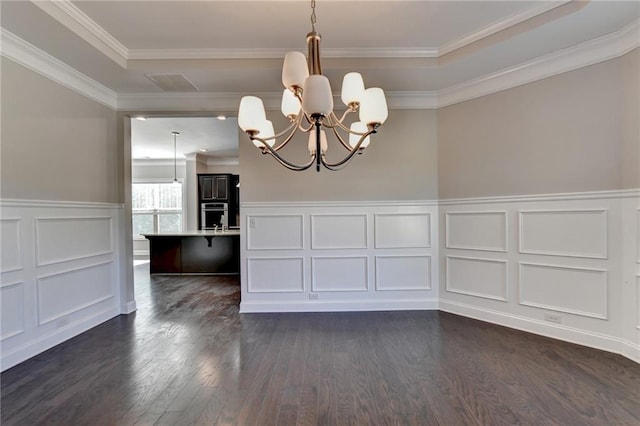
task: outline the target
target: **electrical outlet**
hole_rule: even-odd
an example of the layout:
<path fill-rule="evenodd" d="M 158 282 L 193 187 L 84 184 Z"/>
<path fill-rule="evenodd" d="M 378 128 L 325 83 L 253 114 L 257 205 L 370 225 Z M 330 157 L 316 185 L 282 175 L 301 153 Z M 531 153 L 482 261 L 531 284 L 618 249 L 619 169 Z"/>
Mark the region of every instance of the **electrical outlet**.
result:
<path fill-rule="evenodd" d="M 544 316 L 544 320 L 550 322 L 560 324 L 562 323 L 562 316 L 552 313 L 545 313 Z"/>
<path fill-rule="evenodd" d="M 249 227 L 251 228 L 255 228 L 255 218 L 250 218 L 249 221 Z"/>
<path fill-rule="evenodd" d="M 317 293 L 309 293 L 309 300 L 318 300 L 319 298 L 319 294 Z"/>

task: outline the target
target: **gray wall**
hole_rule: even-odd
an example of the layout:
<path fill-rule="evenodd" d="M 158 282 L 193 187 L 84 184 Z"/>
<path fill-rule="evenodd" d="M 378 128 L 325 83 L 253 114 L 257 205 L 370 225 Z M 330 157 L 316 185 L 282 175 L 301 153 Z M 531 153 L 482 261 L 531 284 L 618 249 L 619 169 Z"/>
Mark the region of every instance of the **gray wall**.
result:
<path fill-rule="evenodd" d="M 640 188 L 640 48 L 635 50 L 621 58 L 622 81 L 623 85 L 623 100 L 624 104 L 623 117 L 623 126 L 622 183 L 623 188 Z"/>
<path fill-rule="evenodd" d="M 371 143 L 362 156 L 357 155 L 344 170 L 333 172 L 323 169 L 319 174 L 313 169 L 302 172 L 292 172 L 279 165 L 274 159 L 262 154 L 248 139 L 245 133 L 240 133 L 239 138 L 241 189 L 241 201 L 246 202 L 269 201 L 336 201 L 423 200 L 437 199 L 437 135 L 436 112 L 425 110 L 391 110 L 387 121 L 372 139 Z M 300 162 L 308 161 L 307 140 L 306 134 L 290 142 L 281 152 L 290 153 L 292 158 Z M 345 151 L 329 134 L 328 160 L 334 161 Z M 285 127 L 288 122 L 279 111 L 271 111 L 267 114 L 273 121 L 277 132 Z"/>
<path fill-rule="evenodd" d="M 116 115 L 114 111 L 21 66 L 6 58 L 2 58 L 1 128 L 1 194 L 4 198 L 97 202 L 118 202 L 120 159 L 118 155 Z"/>
<path fill-rule="evenodd" d="M 438 136 L 439 198 L 519 195 L 624 189 L 638 187 L 638 50 L 621 58 L 594 65 L 438 110 Z"/>

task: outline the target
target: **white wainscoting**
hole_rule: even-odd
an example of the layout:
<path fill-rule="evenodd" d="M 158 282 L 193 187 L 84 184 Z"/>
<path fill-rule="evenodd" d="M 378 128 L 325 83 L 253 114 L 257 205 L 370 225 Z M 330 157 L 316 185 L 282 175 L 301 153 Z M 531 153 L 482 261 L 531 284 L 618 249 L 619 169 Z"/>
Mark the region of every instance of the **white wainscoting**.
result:
<path fill-rule="evenodd" d="M 637 309 L 636 310 L 636 327 L 639 331 L 640 329 L 640 275 L 636 275 L 636 303 L 635 305 Z M 639 246 L 640 248 L 640 243 Z"/>
<path fill-rule="evenodd" d="M 36 241 L 36 266 L 43 266 L 56 263 L 104 255 L 113 254 L 112 239 L 113 229 L 111 217 L 73 217 L 51 218 L 36 217 L 35 221 Z M 74 238 L 68 238 L 71 234 Z"/>
<path fill-rule="evenodd" d="M 404 214 L 398 213 L 391 214 L 386 213 L 374 214 L 375 220 L 375 248 L 381 249 L 386 248 L 430 248 L 432 244 L 431 241 L 431 213 L 425 213 Z"/>
<path fill-rule="evenodd" d="M 245 203 L 241 206 L 242 222 L 248 224 L 241 247 L 241 283 L 242 293 L 241 312 L 387 310 L 410 309 L 437 309 L 438 288 L 431 285 L 438 280 L 438 265 L 430 260 L 437 257 L 437 215 L 437 204 L 433 202 L 405 202 L 319 203 Z M 293 267 L 292 259 L 298 259 Z"/>
<path fill-rule="evenodd" d="M 519 277 L 519 286 L 520 304 L 550 310 L 596 318 L 607 319 L 608 280 L 606 270 L 602 270 L 520 262 Z"/>
<path fill-rule="evenodd" d="M 637 246 L 636 255 L 636 263 L 640 264 L 640 209 L 636 209 L 636 248 Z"/>
<path fill-rule="evenodd" d="M 24 310 L 24 282 L 16 282 L 14 283 L 2 283 L 0 290 L 0 298 L 2 313 L 2 320 L 0 326 L 1 330 L 0 337 L 2 341 L 9 338 L 24 332 L 25 325 Z"/>
<path fill-rule="evenodd" d="M 356 291 L 368 291 L 368 260 L 367 256 L 342 256 L 340 257 L 312 257 L 312 279 L 311 292 L 317 292 Z"/>
<path fill-rule="evenodd" d="M 22 263 L 22 246 L 20 236 L 20 219 L 6 219 L 4 218 L 0 220 L 0 242 L 2 249 L 0 252 L 0 272 L 5 273 L 19 270 L 23 268 Z"/>
<path fill-rule="evenodd" d="M 441 239 L 440 256 L 440 309 L 446 311 L 618 353 L 640 362 L 640 294 L 640 284 L 637 278 L 640 274 L 640 232 L 640 189 L 617 191 L 448 200 L 439 201 L 440 233 L 446 237 Z"/>
<path fill-rule="evenodd" d="M 34 200 L 0 200 L 3 214 L 2 225 L 1 293 L 2 305 L 2 352 L 1 367 L 3 371 L 43 351 L 83 332 L 123 312 L 123 307 L 131 307 L 135 302 L 125 300 L 122 259 L 124 247 L 119 228 L 124 222 L 124 208 L 119 204 L 39 201 Z"/>
<path fill-rule="evenodd" d="M 508 248 L 507 245 L 507 212 L 503 211 L 494 212 L 488 211 L 471 211 L 469 212 L 448 212 L 445 216 L 445 240 L 446 248 L 487 251 L 506 252 Z"/>
<path fill-rule="evenodd" d="M 257 215 L 247 216 L 245 221 L 247 230 L 247 250 L 291 250 L 302 249 L 304 245 L 303 228 L 304 224 L 302 215 L 282 214 L 273 214 L 269 215 Z"/>
<path fill-rule="evenodd" d="M 334 214 L 326 215 L 311 215 L 311 249 L 367 249 L 367 216 L 363 214 L 338 215 Z"/>
<path fill-rule="evenodd" d="M 376 290 L 381 291 L 414 290 L 432 290 L 431 271 L 432 266 L 431 255 L 382 255 L 380 256 L 375 256 L 376 286 Z"/>
<path fill-rule="evenodd" d="M 303 265 L 304 259 L 301 257 L 293 257 L 267 258 L 251 258 L 247 259 L 248 289 L 248 293 L 281 293 L 300 292 L 304 291 L 304 286 Z"/>
<path fill-rule="evenodd" d="M 595 210 L 558 210 L 536 211 L 519 211 L 520 235 L 520 253 L 603 259 L 607 259 L 607 212 L 605 208 Z"/>
<path fill-rule="evenodd" d="M 507 261 L 481 258 L 476 258 L 456 256 L 446 256 L 446 266 L 445 270 L 446 282 L 446 291 L 451 292 L 501 301 L 508 301 L 507 266 Z"/>

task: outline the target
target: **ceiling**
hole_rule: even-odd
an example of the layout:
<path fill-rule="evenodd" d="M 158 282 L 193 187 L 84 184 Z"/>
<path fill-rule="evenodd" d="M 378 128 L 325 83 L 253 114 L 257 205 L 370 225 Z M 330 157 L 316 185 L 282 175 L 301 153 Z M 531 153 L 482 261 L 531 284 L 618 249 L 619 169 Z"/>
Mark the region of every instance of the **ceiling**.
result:
<path fill-rule="evenodd" d="M 238 157 L 238 130 L 237 119 L 229 118 L 222 120 L 212 117 L 148 117 L 144 121 L 137 119 L 132 120 L 131 124 L 132 140 L 132 158 L 138 160 L 174 159 L 174 141 L 172 132 L 176 131 L 180 134 L 176 136 L 176 158 L 180 160 L 185 158 L 188 154 L 195 153 L 205 156 L 213 161 Z"/>
<path fill-rule="evenodd" d="M 310 30 L 310 2 L 305 0 L 267 1 L 217 1 L 96 1 L 34 1 L 1 1 L 1 27 L 7 31 L 83 74 L 117 98 L 119 105 L 151 105 L 158 99 L 180 106 L 178 101 L 200 99 L 202 111 L 221 111 L 207 103 L 212 99 L 225 99 L 225 113 L 233 115 L 241 96 L 247 94 L 270 96 L 272 106 L 279 106 L 277 99 L 283 88 L 280 81 L 283 55 L 290 50 L 306 51 L 305 36 Z M 316 0 L 317 29 L 322 35 L 323 72 L 329 77 L 335 94 L 339 92 L 342 76 L 351 70 L 362 73 L 366 87 L 379 86 L 389 95 L 427 94 L 442 93 L 486 76 L 495 75 L 620 31 L 640 18 L 640 1 L 414 1 Z M 148 77 L 152 74 L 180 75 L 192 86 L 190 91 L 165 91 Z M 130 99 L 145 100 L 137 103 L 125 104 Z"/>

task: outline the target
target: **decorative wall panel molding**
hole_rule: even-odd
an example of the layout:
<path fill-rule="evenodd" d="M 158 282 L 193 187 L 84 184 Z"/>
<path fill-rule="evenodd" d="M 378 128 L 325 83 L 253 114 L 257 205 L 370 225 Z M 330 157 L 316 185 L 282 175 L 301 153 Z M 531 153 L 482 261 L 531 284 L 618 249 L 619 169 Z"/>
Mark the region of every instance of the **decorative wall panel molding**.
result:
<path fill-rule="evenodd" d="M 499 260 L 454 256 L 446 256 L 446 291 L 471 296 L 506 302 L 508 298 L 507 260 Z"/>
<path fill-rule="evenodd" d="M 345 256 L 337 257 L 324 256 L 322 257 L 311 257 L 312 271 L 311 292 L 367 291 L 368 287 L 368 258 L 365 256 Z"/>
<path fill-rule="evenodd" d="M 304 292 L 304 259 L 301 257 L 274 257 L 268 258 L 247 258 L 247 272 L 248 293 L 279 293 Z"/>
<path fill-rule="evenodd" d="M 319 215 L 313 214 L 311 217 L 311 249 L 366 249 L 368 245 L 367 242 L 367 214 L 325 214 Z"/>
<path fill-rule="evenodd" d="M 1 232 L 3 263 L 18 266 L 16 254 L 20 254 L 20 270 L 2 272 L 0 323 L 2 342 L 1 369 L 5 370 L 29 358 L 120 314 L 126 308 L 135 309 L 135 301 L 128 299 L 126 288 L 126 258 L 123 239 L 124 209 L 122 204 L 41 200 L 0 199 L 3 217 Z"/>
<path fill-rule="evenodd" d="M 384 248 L 431 248 L 431 214 L 415 213 L 410 214 L 400 213 L 381 213 L 374 216 L 375 238 L 375 248 L 379 249 Z"/>
<path fill-rule="evenodd" d="M 24 282 L 15 282 L 17 283 L 3 284 L 0 288 L 0 301 L 2 312 L 2 320 L 0 324 L 1 333 L 0 331 L 1 341 L 17 335 L 23 333 L 25 328 L 24 307 Z"/>
<path fill-rule="evenodd" d="M 607 319 L 608 279 L 606 270 L 535 263 L 519 262 L 519 286 L 520 304 L 534 307 L 601 319 Z"/>
<path fill-rule="evenodd" d="M 592 210 L 557 210 L 519 211 L 520 253 L 600 259 L 607 259 L 607 209 L 594 209 Z"/>
<path fill-rule="evenodd" d="M 640 264 L 640 209 L 637 209 L 636 212 L 636 263 Z"/>
<path fill-rule="evenodd" d="M 113 280 L 111 270 L 113 262 L 109 261 L 74 269 L 72 269 L 38 277 L 36 282 L 38 317 L 38 323 L 42 325 L 107 300 L 114 297 L 112 284 Z"/>
<path fill-rule="evenodd" d="M 259 217 L 298 217 L 294 233 L 303 237 L 302 249 L 290 243 L 284 244 L 290 236 L 280 229 L 271 234 L 268 243 L 256 244 L 255 236 L 244 234 L 248 244 L 241 244 L 241 257 L 248 260 L 241 265 L 242 312 L 361 310 L 406 309 L 432 309 L 437 296 L 431 282 L 437 282 L 438 264 L 433 265 L 430 260 L 438 248 L 431 247 L 432 219 L 438 220 L 437 208 L 433 202 L 403 201 L 368 202 L 285 202 L 245 203 L 241 205 L 241 222 L 250 225 L 251 219 L 255 219 L 255 229 L 260 227 Z M 297 259 L 285 263 L 281 259 Z M 309 243 L 303 240 L 309 236 Z"/>
<path fill-rule="evenodd" d="M 298 214 L 293 215 L 287 214 L 279 215 L 255 215 L 247 216 L 246 224 L 247 234 L 247 250 L 301 250 L 304 248 L 303 229 L 303 216 Z"/>
<path fill-rule="evenodd" d="M 636 327 L 639 331 L 640 329 L 640 275 L 637 275 L 636 278 L 636 311 L 635 309 L 636 315 Z"/>
<path fill-rule="evenodd" d="M 22 248 L 20 230 L 20 219 L 14 219 L 2 218 L 0 222 L 0 272 L 5 273 L 21 270 L 23 268 L 21 252 Z"/>
<path fill-rule="evenodd" d="M 454 249 L 507 252 L 508 246 L 507 239 L 508 220 L 506 211 L 451 211 L 445 213 L 445 234 L 446 248 Z"/>
<path fill-rule="evenodd" d="M 99 256 L 113 253 L 113 227 L 111 217 L 95 217 L 83 216 L 81 217 L 59 217 L 47 218 L 39 217 L 35 218 L 36 242 L 36 266 L 42 266 Z M 73 238 L 68 237 L 73 234 Z"/>
<path fill-rule="evenodd" d="M 431 264 L 431 255 L 380 255 L 375 257 L 375 264 L 376 290 L 381 291 L 392 291 L 431 290 L 432 287 L 431 282 L 432 271 Z"/>

